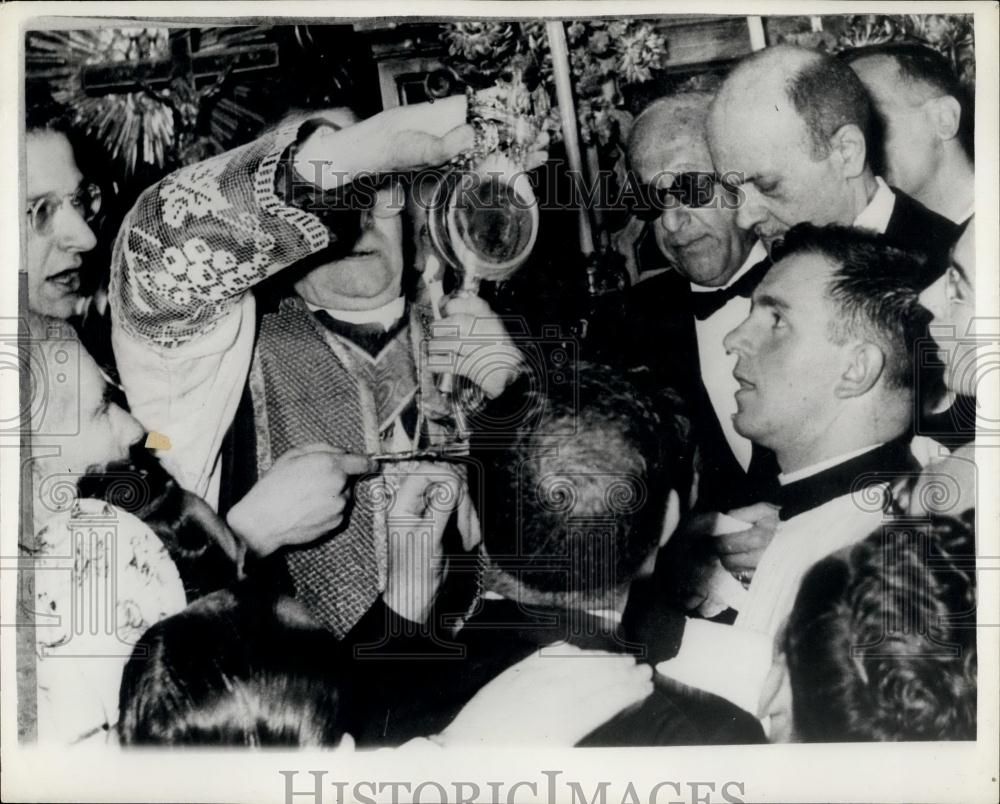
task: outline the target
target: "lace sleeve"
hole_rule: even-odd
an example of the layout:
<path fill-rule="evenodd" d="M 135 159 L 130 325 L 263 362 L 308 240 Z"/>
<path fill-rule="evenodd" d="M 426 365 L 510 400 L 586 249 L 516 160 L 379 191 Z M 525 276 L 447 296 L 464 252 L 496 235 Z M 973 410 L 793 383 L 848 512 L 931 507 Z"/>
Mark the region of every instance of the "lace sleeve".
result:
<path fill-rule="evenodd" d="M 300 125 L 292 124 L 241 147 L 177 171 L 145 191 L 124 220 L 113 250 L 110 292 L 115 324 L 133 336 L 172 349 L 210 331 L 254 284 L 328 245 L 331 236 L 324 222 L 306 210 L 285 203 L 274 191 L 278 169 L 297 136 Z"/>

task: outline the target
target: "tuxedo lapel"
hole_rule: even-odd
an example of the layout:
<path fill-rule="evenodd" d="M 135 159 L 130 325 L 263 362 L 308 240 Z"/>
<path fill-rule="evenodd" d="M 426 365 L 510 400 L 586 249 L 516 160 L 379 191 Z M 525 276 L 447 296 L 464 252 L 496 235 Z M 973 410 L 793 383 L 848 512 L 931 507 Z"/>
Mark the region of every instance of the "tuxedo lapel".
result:
<path fill-rule="evenodd" d="M 958 225 L 929 209 L 905 193 L 895 188 L 891 188 L 895 198 L 892 214 L 883 236 L 890 244 L 902 249 L 922 253 L 928 261 L 916 279 L 922 289 L 933 283 L 946 270 L 948 254 L 962 231 Z"/>

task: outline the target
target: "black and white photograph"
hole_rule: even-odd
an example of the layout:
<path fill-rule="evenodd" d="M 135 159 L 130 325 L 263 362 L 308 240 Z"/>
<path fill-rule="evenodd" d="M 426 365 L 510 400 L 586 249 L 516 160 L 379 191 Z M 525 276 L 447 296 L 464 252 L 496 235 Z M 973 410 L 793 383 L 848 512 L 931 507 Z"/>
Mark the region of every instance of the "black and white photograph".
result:
<path fill-rule="evenodd" d="M 1 107 L 5 206 L 2 335 L 3 800 L 10 801 L 542 802 L 993 801 L 998 800 L 1000 309 L 998 301 L 998 8 L 996 3 L 641 4 L 569 3 L 13 3 L 0 9 L 6 63 Z"/>

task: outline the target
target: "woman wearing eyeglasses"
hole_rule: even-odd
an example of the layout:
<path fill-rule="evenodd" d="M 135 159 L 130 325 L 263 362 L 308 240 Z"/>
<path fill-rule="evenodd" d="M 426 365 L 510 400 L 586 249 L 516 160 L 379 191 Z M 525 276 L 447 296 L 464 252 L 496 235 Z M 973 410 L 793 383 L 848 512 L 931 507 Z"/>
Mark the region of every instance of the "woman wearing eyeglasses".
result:
<path fill-rule="evenodd" d="M 38 313 L 66 320 L 81 310 L 82 298 L 80 294 L 82 255 L 95 247 L 97 240 L 89 224 L 100 210 L 102 194 L 96 184 L 85 179 L 77 165 L 70 140 L 58 120 L 42 119 L 35 121 L 29 119 L 26 141 L 27 193 L 27 237 L 26 268 L 28 275 L 28 300 L 30 309 Z"/>

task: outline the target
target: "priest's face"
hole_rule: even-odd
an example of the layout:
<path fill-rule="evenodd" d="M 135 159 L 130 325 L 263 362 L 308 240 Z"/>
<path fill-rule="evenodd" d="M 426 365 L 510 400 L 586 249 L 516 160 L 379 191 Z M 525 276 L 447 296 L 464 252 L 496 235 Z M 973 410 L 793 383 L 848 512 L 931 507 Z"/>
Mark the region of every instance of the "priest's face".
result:
<path fill-rule="evenodd" d="M 948 388 L 957 393 L 974 396 L 976 392 L 977 376 L 976 342 L 971 333 L 975 310 L 975 223 L 974 218 L 966 228 L 953 251 L 949 267 L 943 276 L 920 294 L 920 303 L 933 314 L 930 332 L 946 365 L 945 382 Z"/>
<path fill-rule="evenodd" d="M 776 451 L 780 464 L 783 455 L 808 455 L 810 445 L 832 426 L 838 412 L 838 384 L 851 363 L 852 343 L 837 344 L 830 338 L 839 313 L 836 304 L 825 295 L 835 267 L 823 257 L 811 254 L 793 254 L 773 266 L 753 294 L 751 312 L 741 325 L 727 335 L 724 342 L 727 350 L 738 357 L 733 373 L 740 387 L 736 394 L 737 412 L 734 417 L 735 430 L 756 443 Z M 781 464 L 785 472 L 793 468 Z"/>
<path fill-rule="evenodd" d="M 708 182 L 705 186 L 713 191 L 709 193 L 699 193 L 692 204 L 685 204 L 673 197 L 666 199 L 662 213 L 650 226 L 658 247 L 679 272 L 695 284 L 710 287 L 724 286 L 742 264 L 752 243 L 751 233 L 740 230 L 736 223 L 736 199 L 717 183 Z M 633 166 L 642 182 L 664 191 L 677 181 L 680 174 L 712 174 L 713 166 L 703 134 L 699 132 L 678 132 L 677 136 L 638 145 L 632 159 Z"/>
<path fill-rule="evenodd" d="M 308 302 L 323 307 L 342 310 L 370 310 L 379 308 L 397 298 L 402 293 L 402 277 L 404 265 L 402 211 L 406 203 L 402 186 L 395 182 L 378 190 L 374 206 L 364 212 L 362 232 L 350 253 L 340 259 L 317 266 L 295 283 L 295 290 Z"/>

